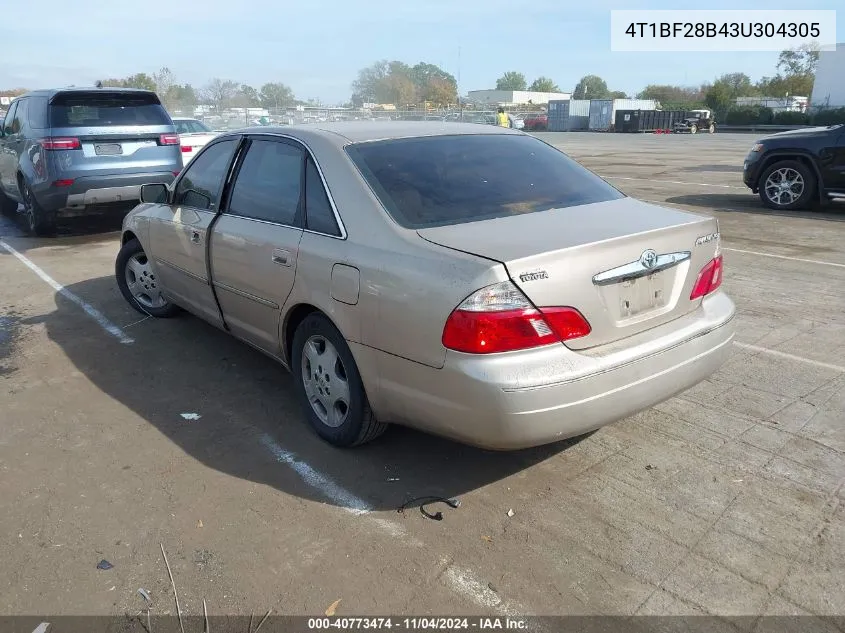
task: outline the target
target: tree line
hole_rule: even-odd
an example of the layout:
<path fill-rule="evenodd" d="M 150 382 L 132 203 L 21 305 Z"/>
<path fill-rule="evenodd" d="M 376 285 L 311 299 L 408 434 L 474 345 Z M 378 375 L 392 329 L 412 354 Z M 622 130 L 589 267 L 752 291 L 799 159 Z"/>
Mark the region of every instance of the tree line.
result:
<path fill-rule="evenodd" d="M 641 99 L 655 99 L 665 109 L 689 109 L 708 106 L 721 117 L 734 108 L 735 98 L 761 96 L 765 97 L 810 96 L 819 55 L 818 46 L 806 45 L 799 48 L 780 52 L 775 74 L 753 82 L 747 74 L 739 72 L 725 74 L 713 81 L 696 86 L 653 84 L 647 86 L 635 96 Z M 219 111 L 229 107 L 283 108 L 299 104 L 318 105 L 297 99 L 292 88 L 281 82 L 268 82 L 258 87 L 226 79 L 214 78 L 201 87 L 179 82 L 168 67 L 151 74 L 141 72 L 124 78 L 107 78 L 97 82 L 104 86 L 132 87 L 155 90 L 169 110 L 192 109 L 198 104 L 210 105 Z M 458 86 L 455 77 L 436 65 L 421 61 L 413 65 L 400 61 L 381 60 L 359 71 L 353 83 L 351 100 L 346 105 L 360 107 L 365 103 L 391 103 L 400 108 L 427 102 L 435 106 L 446 106 L 458 103 Z M 561 92 L 559 86 L 549 77 L 539 76 L 529 84 L 524 73 L 509 70 L 496 80 L 496 89 L 514 91 Z M 626 92 L 611 90 L 601 77 L 591 74 L 580 78 L 572 92 L 572 98 L 579 99 L 626 98 Z M 7 96 L 14 96 L 26 91 L 18 89 L 1 93 Z"/>

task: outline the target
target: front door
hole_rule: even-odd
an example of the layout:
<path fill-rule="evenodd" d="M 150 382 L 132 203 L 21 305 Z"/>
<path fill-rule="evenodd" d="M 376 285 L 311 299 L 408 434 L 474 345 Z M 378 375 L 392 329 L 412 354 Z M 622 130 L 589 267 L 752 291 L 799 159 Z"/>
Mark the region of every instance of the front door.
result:
<path fill-rule="evenodd" d="M 277 357 L 282 356 L 279 338 L 279 323 L 281 310 L 294 284 L 299 246 L 302 235 L 302 184 L 304 164 L 304 150 L 294 142 L 277 138 L 256 136 L 251 140 L 239 168 L 224 211 L 213 228 L 210 247 L 211 275 L 226 324 L 233 333 L 257 347 Z"/>
<path fill-rule="evenodd" d="M 161 287 L 178 304 L 219 325 L 220 316 L 208 274 L 206 252 L 209 228 L 218 210 L 225 181 L 240 138 L 230 138 L 209 145 L 196 159 L 176 183 L 171 205 L 160 205 L 150 224 L 150 249 Z"/>
<path fill-rule="evenodd" d="M 19 147 L 22 143 L 19 127 L 16 133 L 15 115 L 20 101 L 16 100 L 11 105 L 5 117 L 3 124 L 3 134 L 0 138 L 0 188 L 17 197 L 17 185 L 15 181 L 18 162 Z"/>
<path fill-rule="evenodd" d="M 822 160 L 823 177 L 826 189 L 841 193 L 845 193 L 845 128 L 838 128 L 831 136 L 831 142 L 829 147 L 822 150 L 825 155 Z M 826 166 L 824 158 L 830 161 Z"/>

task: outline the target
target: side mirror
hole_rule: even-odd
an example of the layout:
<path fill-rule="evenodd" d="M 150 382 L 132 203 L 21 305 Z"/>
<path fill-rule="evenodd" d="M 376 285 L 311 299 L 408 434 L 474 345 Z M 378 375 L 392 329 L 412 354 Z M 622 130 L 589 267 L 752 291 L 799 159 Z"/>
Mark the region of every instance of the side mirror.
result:
<path fill-rule="evenodd" d="M 140 189 L 140 201 L 146 203 L 151 203 L 164 204 L 168 202 L 168 190 L 166 185 L 158 183 L 142 185 Z"/>

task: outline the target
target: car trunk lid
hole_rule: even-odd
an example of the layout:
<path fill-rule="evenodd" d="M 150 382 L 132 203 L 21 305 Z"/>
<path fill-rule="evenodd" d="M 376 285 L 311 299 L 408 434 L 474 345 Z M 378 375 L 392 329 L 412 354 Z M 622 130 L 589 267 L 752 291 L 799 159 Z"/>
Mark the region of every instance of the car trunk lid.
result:
<path fill-rule="evenodd" d="M 513 281 L 537 307 L 570 306 L 579 310 L 591 324 L 592 332 L 587 336 L 565 342 L 571 349 L 583 349 L 616 341 L 678 318 L 697 308 L 701 301 L 688 299 L 699 272 L 717 253 L 719 240 L 716 219 L 648 204 L 629 198 L 441 227 L 418 229 L 418 236 L 439 245 L 503 263 Z"/>

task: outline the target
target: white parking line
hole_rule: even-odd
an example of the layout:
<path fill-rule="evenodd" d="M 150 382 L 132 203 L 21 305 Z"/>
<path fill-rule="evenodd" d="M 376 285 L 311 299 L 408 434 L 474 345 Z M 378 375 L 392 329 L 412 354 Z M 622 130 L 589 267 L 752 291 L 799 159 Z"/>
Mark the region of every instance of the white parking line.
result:
<path fill-rule="evenodd" d="M 410 545 L 416 548 L 426 547 L 421 541 L 408 535 L 404 527 L 390 520 L 371 514 L 374 508 L 356 495 L 345 489 L 328 476 L 316 470 L 296 455 L 280 446 L 270 435 L 263 434 L 260 440 L 277 461 L 293 469 L 305 484 L 322 494 L 326 498 L 353 515 L 366 517 L 373 525 L 395 538 L 402 538 Z M 477 606 L 494 610 L 502 615 L 513 616 L 526 613 L 524 609 L 513 603 L 507 602 L 481 582 L 472 571 L 452 565 L 448 559 L 442 557 L 440 561 L 443 571 L 443 575 L 449 587 L 454 591 L 473 601 Z"/>
<path fill-rule="evenodd" d="M 845 373 L 845 366 L 822 362 L 768 348 L 740 342 L 734 341 L 734 345 L 741 348 L 786 359 L 795 361 L 810 365 L 843 373 Z"/>
<path fill-rule="evenodd" d="M 723 247 L 722 250 L 731 251 L 741 253 L 786 260 L 834 267 L 845 268 L 845 264 L 811 259 L 800 258 L 769 253 L 745 250 L 727 247 Z"/>
<path fill-rule="evenodd" d="M 114 324 L 95 308 L 57 282 L 33 262 L 1 239 L 0 247 L 14 256 L 57 292 L 70 301 L 76 304 L 101 326 L 106 332 L 115 337 L 123 344 L 133 344 L 134 340 L 126 335 L 123 330 Z"/>
<path fill-rule="evenodd" d="M 610 175 L 602 175 L 601 177 L 607 180 L 619 180 L 645 182 L 654 183 L 665 184 L 682 185 L 699 186 L 711 188 L 719 188 L 730 189 L 745 190 L 748 188 L 738 186 L 719 184 L 712 184 L 696 182 L 675 181 L 656 179 L 648 179 L 629 177 Z"/>

